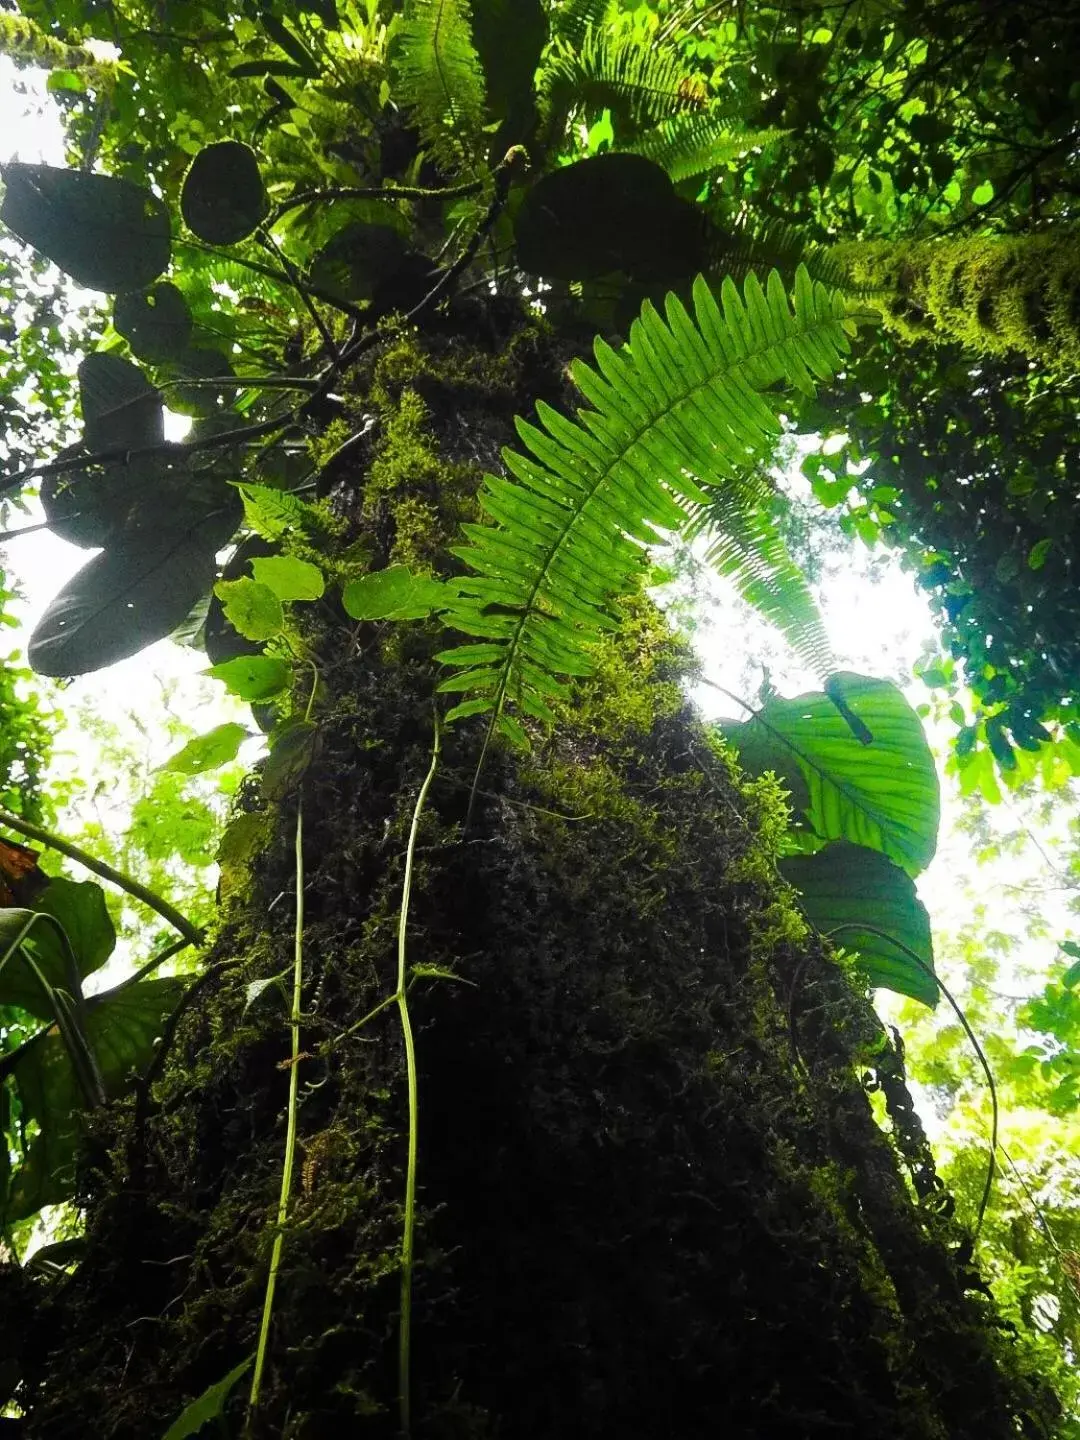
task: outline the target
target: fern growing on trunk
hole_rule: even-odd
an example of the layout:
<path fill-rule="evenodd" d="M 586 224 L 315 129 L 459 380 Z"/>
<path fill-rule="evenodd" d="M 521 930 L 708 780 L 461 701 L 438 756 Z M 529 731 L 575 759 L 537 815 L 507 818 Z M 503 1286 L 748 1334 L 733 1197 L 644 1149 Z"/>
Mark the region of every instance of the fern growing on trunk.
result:
<path fill-rule="evenodd" d="M 625 347 L 618 353 L 599 338 L 595 344 L 597 370 L 580 360 L 572 367 L 573 378 L 592 406 L 572 421 L 541 402 L 537 407 L 539 426 L 517 419 L 523 451 L 503 451 L 514 480 L 487 476 L 480 504 L 495 525 L 466 525 L 469 543 L 455 552 L 475 574 L 463 580 L 443 620 L 475 640 L 442 652 L 440 659 L 457 670 L 440 687 L 463 697 L 447 719 L 488 712 L 492 727 L 520 740 L 520 726 L 506 707 L 550 722 L 550 700 L 562 689 L 557 676 L 589 673 L 589 644 L 614 625 L 613 602 L 627 591 L 647 547 L 662 531 L 681 530 L 704 508 L 724 526 L 712 553 L 718 569 L 783 632 L 806 663 L 823 674 L 832 665 L 825 633 L 814 601 L 764 507 L 768 485 L 747 462 L 761 453 L 780 425 L 765 392 L 781 381 L 812 394 L 815 379 L 830 378 L 848 348 L 844 298 L 812 280 L 800 267 L 792 304 L 775 270 L 765 288 L 750 274 L 741 297 L 730 279 L 721 288 L 721 305 L 700 276 L 693 287 L 694 317 L 673 294 L 666 299 L 666 319 L 647 301 Z"/>

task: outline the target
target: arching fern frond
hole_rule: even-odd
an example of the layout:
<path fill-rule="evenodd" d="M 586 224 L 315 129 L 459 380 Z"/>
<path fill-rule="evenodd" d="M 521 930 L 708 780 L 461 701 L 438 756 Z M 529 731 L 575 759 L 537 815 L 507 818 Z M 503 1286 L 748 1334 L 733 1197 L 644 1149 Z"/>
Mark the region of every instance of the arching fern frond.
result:
<path fill-rule="evenodd" d="M 641 39 L 631 33 L 595 28 L 588 28 L 580 45 L 574 46 L 558 38 L 550 48 L 536 81 L 538 98 L 547 111 L 567 111 L 581 104 L 591 112 L 607 107 L 626 115 L 634 126 L 656 123 L 667 117 L 688 110 L 700 111 L 705 103 L 699 83 L 684 68 L 676 52 L 641 44 Z"/>
<path fill-rule="evenodd" d="M 717 276 L 728 275 L 740 281 L 756 270 L 775 268 L 791 276 L 802 264 L 814 280 L 849 294 L 854 293 L 846 270 L 831 254 L 827 248 L 809 242 L 792 227 L 778 221 L 758 222 L 745 219 L 726 229 L 721 222 L 712 221 L 708 246 L 709 273 Z"/>
<path fill-rule="evenodd" d="M 669 117 L 648 131 L 636 142 L 624 148 L 652 160 L 663 167 L 675 182 L 694 177 L 716 168 L 752 149 L 769 145 L 790 133 L 776 128 L 749 132 L 732 129 L 730 114 L 714 108 L 706 112 L 685 111 Z"/>
<path fill-rule="evenodd" d="M 553 6 L 550 16 L 551 31 L 554 36 L 564 39 L 573 47 L 580 47 L 590 29 L 598 29 L 604 21 L 610 8 L 610 0 L 563 0 Z"/>
<path fill-rule="evenodd" d="M 465 526 L 469 542 L 455 551 L 475 575 L 456 582 L 461 593 L 442 619 L 475 640 L 439 655 L 455 672 L 439 688 L 463 695 L 450 717 L 489 712 L 492 726 L 519 737 L 521 727 L 506 711 L 510 703 L 528 715 L 551 720 L 550 699 L 562 689 L 557 676 L 589 673 L 589 643 L 614 626 L 613 603 L 627 591 L 649 545 L 664 530 L 685 530 L 688 512 L 718 501 L 730 507 L 718 558 L 747 598 L 764 605 L 803 658 L 816 665 L 822 660 L 823 634 L 808 591 L 786 555 L 764 507 L 756 460 L 780 425 L 765 392 L 782 381 L 813 394 L 815 380 L 834 375 L 847 348 L 845 301 L 798 270 L 792 305 L 777 272 L 770 274 L 766 292 L 751 274 L 741 297 L 730 278 L 723 282 L 720 305 L 702 276 L 693 285 L 694 316 L 671 294 L 663 317 L 647 301 L 622 351 L 595 340 L 596 369 L 579 360 L 572 368 L 574 380 L 593 408 L 579 411 L 575 421 L 539 402 L 539 426 L 517 420 L 523 450 L 504 450 L 503 458 L 514 479 L 487 476 L 480 499 L 493 524 Z"/>
<path fill-rule="evenodd" d="M 451 173 L 467 167 L 469 153 L 480 136 L 484 119 L 485 91 L 482 68 L 472 38 L 468 0 L 410 0 L 397 38 L 393 67 L 398 85 L 397 98 L 410 111 L 425 144 L 442 168 Z"/>

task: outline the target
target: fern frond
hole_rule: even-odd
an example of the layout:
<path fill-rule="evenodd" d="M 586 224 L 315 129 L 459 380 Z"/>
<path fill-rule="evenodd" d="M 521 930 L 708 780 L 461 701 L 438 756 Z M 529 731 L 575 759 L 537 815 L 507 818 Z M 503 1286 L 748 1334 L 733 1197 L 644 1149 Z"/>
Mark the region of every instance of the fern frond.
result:
<path fill-rule="evenodd" d="M 473 43 L 468 0 L 410 0 L 399 34 L 393 67 L 398 87 L 397 98 L 410 111 L 426 146 L 443 169 L 450 173 L 466 168 L 468 157 L 481 135 L 484 117 L 485 89 L 481 64 Z"/>
<path fill-rule="evenodd" d="M 462 594 L 443 618 L 452 627 L 479 640 L 438 656 L 457 671 L 439 687 L 464 697 L 450 717 L 487 712 L 512 735 L 521 728 L 504 713 L 509 702 L 536 718 L 552 720 L 551 698 L 563 688 L 556 677 L 590 672 L 589 644 L 617 623 L 612 609 L 660 532 L 687 528 L 687 511 L 722 499 L 731 508 L 718 558 L 746 596 L 764 605 L 802 656 L 817 666 L 822 657 L 823 633 L 811 599 L 790 564 L 763 505 L 759 472 L 753 464 L 780 425 L 764 392 L 783 380 L 813 394 L 815 380 L 833 376 L 847 347 L 844 300 L 798 269 L 792 305 L 777 272 L 770 274 L 765 292 L 752 274 L 741 298 L 732 280 L 724 279 L 719 304 L 701 275 L 693 285 L 693 317 L 674 294 L 667 297 L 664 317 L 647 301 L 625 347 L 617 352 L 598 337 L 594 345 L 597 368 L 575 361 L 572 376 L 591 406 L 570 419 L 540 402 L 539 426 L 517 419 L 523 449 L 503 451 L 512 479 L 486 476 L 480 503 L 494 524 L 465 526 L 469 543 L 454 551 L 475 574 L 458 582 Z"/>
<path fill-rule="evenodd" d="M 725 111 L 713 109 L 705 112 L 686 111 L 671 116 L 645 133 L 638 141 L 623 148 L 643 156 L 662 166 L 676 183 L 713 170 L 757 147 L 763 147 L 785 137 L 789 132 L 782 130 L 740 131 L 733 129 L 730 115 Z"/>
<path fill-rule="evenodd" d="M 610 7 L 610 0 L 565 0 L 553 8 L 550 16 L 551 34 L 563 39 L 575 48 L 580 48 L 590 30 L 599 28 L 603 23 Z"/>
<path fill-rule="evenodd" d="M 579 47 L 558 38 L 553 44 L 537 77 L 537 92 L 542 108 L 570 110 L 580 104 L 590 111 L 604 109 L 625 110 L 635 126 L 656 123 L 669 116 L 689 110 L 702 110 L 704 103 L 700 88 L 686 71 L 675 51 L 643 45 L 639 37 L 606 29 L 589 28 Z"/>
<path fill-rule="evenodd" d="M 710 274 L 718 276 L 728 275 L 740 281 L 757 269 L 775 268 L 788 275 L 792 275 L 801 263 L 813 279 L 825 285 L 851 293 L 851 283 L 845 269 L 831 254 L 827 248 L 807 242 L 793 227 L 778 221 L 762 223 L 744 219 L 733 228 L 726 228 L 713 221 L 707 250 Z"/>

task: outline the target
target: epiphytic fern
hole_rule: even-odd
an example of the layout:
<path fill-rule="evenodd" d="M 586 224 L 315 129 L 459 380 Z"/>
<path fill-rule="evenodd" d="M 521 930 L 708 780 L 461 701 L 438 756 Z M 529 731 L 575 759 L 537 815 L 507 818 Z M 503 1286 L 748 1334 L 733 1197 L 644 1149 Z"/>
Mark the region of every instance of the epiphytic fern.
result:
<path fill-rule="evenodd" d="M 574 47 L 580 47 L 589 31 L 602 25 L 610 7 L 610 0 L 565 0 L 552 9 L 550 15 L 551 35 L 565 40 Z"/>
<path fill-rule="evenodd" d="M 825 247 L 808 242 L 793 228 L 779 221 L 757 222 L 744 217 L 735 224 L 726 226 L 715 218 L 710 225 L 707 249 L 710 276 L 728 275 L 740 281 L 756 270 L 775 268 L 788 275 L 793 274 L 799 265 L 803 265 L 813 279 L 849 294 L 859 293 L 852 286 L 845 269 Z"/>
<path fill-rule="evenodd" d="M 652 160 L 663 167 L 675 182 L 694 177 L 717 168 L 752 149 L 770 144 L 784 137 L 788 132 L 776 129 L 746 132 L 733 129 L 730 116 L 724 111 L 714 109 L 707 111 L 684 111 L 668 117 L 625 148 Z"/>
<path fill-rule="evenodd" d="M 595 341 L 597 369 L 577 360 L 572 375 L 591 406 L 572 420 L 540 402 L 537 407 L 540 426 L 517 420 L 523 451 L 503 451 L 512 479 L 486 477 L 480 503 L 495 524 L 465 526 L 470 543 L 455 551 L 476 574 L 458 582 L 461 594 L 442 618 L 475 640 L 438 657 L 457 671 L 440 686 L 463 697 L 450 716 L 490 713 L 491 725 L 520 738 L 520 724 L 506 713 L 509 702 L 529 715 L 551 720 L 550 699 L 562 689 L 557 676 L 589 673 L 589 643 L 614 625 L 613 604 L 629 587 L 648 546 L 664 530 L 685 530 L 690 512 L 716 503 L 727 510 L 727 524 L 715 552 L 720 568 L 783 629 L 801 656 L 817 668 L 827 661 L 827 644 L 811 597 L 762 507 L 762 483 L 750 461 L 761 455 L 780 424 L 764 392 L 784 381 L 812 394 L 815 380 L 834 375 L 847 348 L 845 301 L 798 269 L 792 305 L 777 272 L 770 274 L 766 291 L 751 274 L 741 297 L 730 278 L 723 282 L 720 305 L 701 276 L 694 282 L 692 317 L 673 294 L 663 317 L 647 302 L 622 351 Z"/>
<path fill-rule="evenodd" d="M 549 50 L 537 78 L 537 94 L 547 113 L 561 113 L 583 105 L 590 113 L 608 107 L 616 114 L 624 113 L 634 127 L 651 124 L 683 111 L 702 109 L 705 101 L 699 84 L 688 74 L 676 52 L 643 44 L 640 37 L 631 33 L 588 27 L 579 46 L 557 38 Z"/>
<path fill-rule="evenodd" d="M 424 142 L 441 166 L 451 172 L 467 167 L 470 152 L 481 133 L 484 120 L 485 90 L 481 65 L 471 37 L 469 0 L 410 0 L 397 39 L 396 57 L 393 63 L 401 104 L 410 111 Z"/>

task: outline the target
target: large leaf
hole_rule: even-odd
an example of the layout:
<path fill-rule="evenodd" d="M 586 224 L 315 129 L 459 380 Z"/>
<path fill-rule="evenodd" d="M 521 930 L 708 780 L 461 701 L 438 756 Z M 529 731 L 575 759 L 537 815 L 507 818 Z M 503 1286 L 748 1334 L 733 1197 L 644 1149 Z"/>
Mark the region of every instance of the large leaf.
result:
<path fill-rule="evenodd" d="M 101 886 L 91 881 L 78 882 L 62 877 L 54 877 L 33 909 L 7 908 L 0 910 L 0 953 L 34 912 L 51 916 L 62 927 L 70 945 L 78 978 L 82 980 L 105 963 L 115 947 L 116 936 Z M 49 985 L 71 993 L 72 978 L 63 943 L 53 923 L 38 920 L 24 943 Z M 25 963 L 14 955 L 0 972 L 0 1004 L 17 1006 L 42 1019 L 53 1020 L 53 1011 L 36 978 Z"/>
<path fill-rule="evenodd" d="M 857 952 L 872 985 L 888 989 L 935 1007 L 939 990 L 933 978 L 933 950 L 929 915 L 916 893 L 912 878 L 880 853 L 840 841 L 814 854 L 781 860 L 781 873 L 799 892 L 810 923 L 846 950 Z M 894 937 L 918 957 L 916 962 L 888 937 Z"/>
<path fill-rule="evenodd" d="M 464 526 L 470 544 L 454 550 L 477 575 L 454 583 L 463 596 L 453 601 L 445 623 L 498 648 L 477 663 L 472 645 L 439 658 L 464 670 L 441 687 L 468 693 L 457 715 L 487 712 L 501 725 L 507 701 L 548 722 L 554 718 L 549 699 L 561 689 L 555 676 L 589 673 L 591 641 L 618 624 L 614 610 L 659 532 L 686 527 L 688 508 L 723 487 L 735 512 L 755 516 L 751 529 L 759 540 L 728 559 L 727 574 L 789 638 L 807 662 L 820 669 L 830 652 L 813 598 L 768 520 L 766 483 L 746 468 L 747 453 L 759 453 L 780 426 L 769 391 L 784 380 L 806 391 L 837 368 L 847 347 L 844 299 L 814 284 L 800 266 L 792 305 L 776 271 L 765 292 L 752 274 L 746 281 L 744 302 L 730 280 L 723 284 L 720 307 L 702 276 L 695 281 L 693 318 L 674 295 L 667 298 L 665 319 L 647 302 L 626 346 L 617 352 L 600 339 L 594 343 L 598 370 L 575 361 L 573 377 L 592 405 L 572 421 L 542 402 L 537 405 L 540 427 L 518 420 L 523 450 L 502 452 L 514 480 L 487 475 L 480 499 L 493 524 Z"/>
<path fill-rule="evenodd" d="M 824 841 L 843 840 L 881 852 L 914 876 L 924 869 L 935 853 L 940 813 L 940 789 L 934 760 L 918 717 L 895 684 L 843 671 L 829 679 L 829 688 L 836 694 L 810 693 L 792 699 L 772 698 L 750 722 L 724 727 L 725 737 L 737 748 L 742 766 L 754 775 L 773 770 L 790 790 L 796 819 Z M 852 719 L 843 716 L 835 700 L 849 709 L 862 740 L 853 732 Z"/>
<path fill-rule="evenodd" d="M 703 218 L 696 208 L 675 195 L 670 177 L 659 165 L 639 155 L 616 153 L 588 158 L 547 173 L 530 191 L 517 214 L 514 227 L 519 262 L 524 269 L 557 279 L 584 280 L 618 270 L 637 280 L 688 278 L 705 263 L 705 235 Z"/>
<path fill-rule="evenodd" d="M 40 1127 L 16 1176 L 4 1219 L 7 1224 L 27 1217 L 44 1206 L 71 1198 L 84 1102 L 66 1047 L 53 1027 L 36 1042 L 28 1045 L 12 1072 L 19 1095 L 24 1122 L 32 1120 Z M 109 991 L 88 1001 L 86 1029 L 109 1099 L 117 1097 L 149 1062 L 165 1017 L 174 1009 L 188 981 L 182 977 L 153 979 Z"/>
<path fill-rule="evenodd" d="M 240 142 L 225 140 L 205 146 L 195 157 L 184 179 L 180 204 L 185 223 L 201 240 L 214 245 L 231 245 L 249 236 L 262 221 L 269 206 L 257 160 L 250 147 Z"/>
<path fill-rule="evenodd" d="M 0 173 L 6 188 L 0 208 L 0 221 L 86 288 L 108 292 L 145 289 L 168 266 L 170 255 L 170 229 L 167 207 L 150 191 L 124 179 L 47 166 L 12 163 L 0 167 Z"/>
<path fill-rule="evenodd" d="M 210 515 L 180 531 L 156 536 L 145 532 L 120 538 L 117 543 L 88 562 L 56 596 L 31 636 L 28 653 L 31 666 L 40 674 L 61 677 L 86 673 L 111 664 L 170 634 L 186 617 L 200 596 L 209 589 L 215 573 L 216 551 L 226 538 L 221 515 Z"/>
<path fill-rule="evenodd" d="M 81 407 L 84 421 L 84 439 L 87 449 L 94 451 L 123 447 L 131 449 L 160 443 L 164 438 L 164 416 L 160 394 L 136 366 L 113 353 L 98 350 L 85 357 L 78 369 Z"/>
<path fill-rule="evenodd" d="M 169 482 L 166 458 L 154 455 L 45 477 L 40 491 L 44 510 L 54 532 L 74 544 L 93 547 L 105 546 L 124 524 L 139 497 L 148 493 L 158 497 Z M 136 366 L 111 352 L 95 352 L 83 359 L 78 372 L 84 428 L 83 447 L 90 452 L 120 449 L 136 450 L 164 440 L 164 415 L 160 394 Z M 79 448 L 64 454 L 79 454 Z"/>
<path fill-rule="evenodd" d="M 114 306 L 113 322 L 116 329 L 127 341 L 137 358 L 155 364 L 174 359 L 185 350 L 190 342 L 193 320 L 185 298 L 176 286 L 166 280 L 141 293 L 128 292 L 118 296 Z"/>

